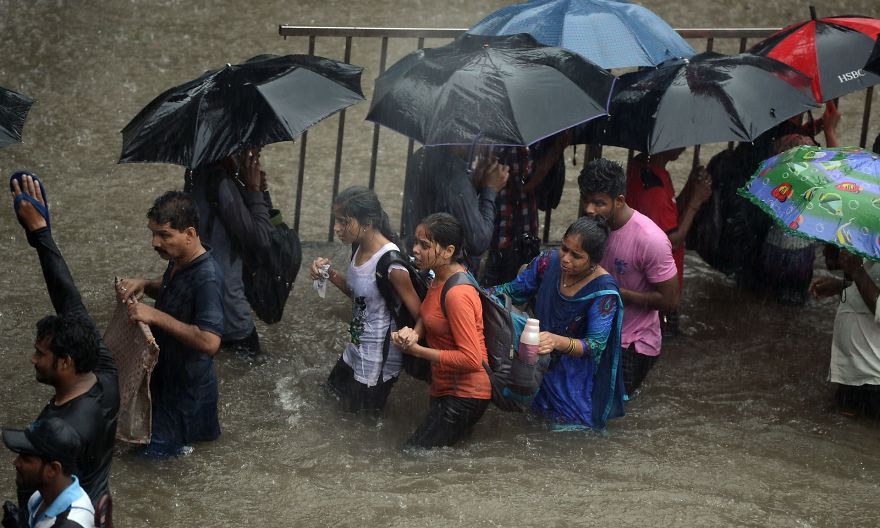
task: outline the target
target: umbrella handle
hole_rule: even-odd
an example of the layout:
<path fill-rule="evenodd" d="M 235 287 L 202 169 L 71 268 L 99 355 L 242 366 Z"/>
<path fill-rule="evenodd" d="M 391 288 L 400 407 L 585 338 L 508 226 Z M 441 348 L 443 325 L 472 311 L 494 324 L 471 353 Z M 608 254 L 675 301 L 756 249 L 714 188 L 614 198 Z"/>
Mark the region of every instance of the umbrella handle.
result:
<path fill-rule="evenodd" d="M 468 157 L 467 169 L 467 173 L 470 177 L 475 170 L 474 163 L 476 155 L 476 149 L 477 143 L 482 136 L 484 135 L 482 131 L 479 131 L 475 136 L 469 148 Z"/>

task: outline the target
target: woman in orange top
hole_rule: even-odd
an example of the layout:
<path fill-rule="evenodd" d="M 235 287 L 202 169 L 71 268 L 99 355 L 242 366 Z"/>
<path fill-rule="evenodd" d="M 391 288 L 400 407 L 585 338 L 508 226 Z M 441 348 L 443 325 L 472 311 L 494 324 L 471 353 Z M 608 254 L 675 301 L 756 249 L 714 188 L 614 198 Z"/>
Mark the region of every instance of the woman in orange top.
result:
<path fill-rule="evenodd" d="M 420 308 L 420 318 L 414 329 L 405 327 L 392 335 L 395 345 L 405 353 L 430 360 L 432 364 L 431 400 L 428 415 L 407 442 L 407 446 L 429 448 L 453 445 L 468 434 L 473 426 L 485 412 L 491 399 L 491 384 L 482 363 L 488 361 L 483 332 L 482 309 L 478 292 L 470 285 L 455 286 L 448 291 L 445 300 L 445 315 L 440 302 L 440 295 L 446 280 L 455 273 L 467 271 L 461 263 L 464 234 L 461 224 L 450 214 L 438 213 L 426 217 L 415 231 L 416 240 L 413 251 L 416 267 L 433 270 L 435 277 Z M 418 344 L 421 336 L 425 336 L 426 346 Z"/>

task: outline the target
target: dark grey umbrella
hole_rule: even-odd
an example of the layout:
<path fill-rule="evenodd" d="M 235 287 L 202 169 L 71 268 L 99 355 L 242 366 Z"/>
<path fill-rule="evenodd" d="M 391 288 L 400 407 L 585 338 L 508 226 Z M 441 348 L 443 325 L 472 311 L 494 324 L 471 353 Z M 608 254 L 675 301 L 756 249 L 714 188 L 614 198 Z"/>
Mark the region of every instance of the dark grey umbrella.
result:
<path fill-rule="evenodd" d="M 309 127 L 335 112 L 364 99 L 360 86 L 361 67 L 320 57 L 303 55 L 260 55 L 242 63 L 207 72 L 198 78 L 168 90 L 149 103 L 123 130 L 123 144 L 120 162 L 168 162 L 192 168 L 220 160 L 240 150 L 293 139 Z"/>
<path fill-rule="evenodd" d="M 475 142 L 503 145 L 528 145 L 556 133 L 605 114 L 614 77 L 601 68 L 570 51 L 538 44 L 531 36 L 525 34 L 497 37 L 465 34 L 446 46 L 419 50 L 398 61 L 376 80 L 373 99 L 366 119 L 383 125 L 427 145 L 467 145 Z"/>
<path fill-rule="evenodd" d="M 700 144 L 729 141 L 752 141 L 765 131 L 784 120 L 817 107 L 810 89 L 810 78 L 776 60 L 749 54 L 728 56 L 706 51 L 689 59 L 671 61 L 658 67 L 622 75 L 618 80 L 610 109 L 610 116 L 601 140 L 603 144 L 623 147 L 651 153 Z"/>
<path fill-rule="evenodd" d="M 13 144 L 21 142 L 22 138 L 22 132 L 28 112 L 33 103 L 32 99 L 24 95 L 2 87 L 0 87 L 0 148 Z"/>

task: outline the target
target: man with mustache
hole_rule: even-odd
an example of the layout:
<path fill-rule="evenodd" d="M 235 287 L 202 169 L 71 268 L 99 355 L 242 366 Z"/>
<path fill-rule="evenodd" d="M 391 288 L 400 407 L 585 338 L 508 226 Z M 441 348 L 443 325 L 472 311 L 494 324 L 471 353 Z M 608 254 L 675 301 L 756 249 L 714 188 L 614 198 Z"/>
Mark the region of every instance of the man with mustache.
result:
<path fill-rule="evenodd" d="M 218 386 L 212 358 L 219 348 L 224 328 L 224 316 L 222 300 L 224 281 L 221 269 L 208 248 L 202 244 L 198 234 L 199 216 L 195 203 L 187 193 L 169 191 L 157 199 L 147 215 L 154 250 L 170 264 L 160 279 L 127 278 L 118 282 L 117 296 L 128 304 L 130 319 L 149 324 L 161 351 L 151 379 L 152 415 L 152 439 L 145 453 L 158 457 L 176 456 L 189 453 L 193 442 L 215 440 L 220 433 L 217 411 Z M 138 301 L 145 293 L 156 300 L 153 307 Z"/>

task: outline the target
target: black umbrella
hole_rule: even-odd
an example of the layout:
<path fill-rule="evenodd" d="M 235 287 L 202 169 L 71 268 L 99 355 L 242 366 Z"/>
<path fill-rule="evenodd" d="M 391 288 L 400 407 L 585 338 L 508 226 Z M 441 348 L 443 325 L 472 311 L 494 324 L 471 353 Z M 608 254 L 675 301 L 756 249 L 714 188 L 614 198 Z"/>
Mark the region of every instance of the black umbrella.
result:
<path fill-rule="evenodd" d="M 880 75 L 880 39 L 875 44 L 872 52 L 869 57 L 867 62 L 864 68 L 865 70 L 877 75 Z"/>
<path fill-rule="evenodd" d="M 243 63 L 207 72 L 198 78 L 168 90 L 153 100 L 122 130 L 123 144 L 120 162 L 168 162 L 192 168 L 222 159 L 240 150 L 293 139 L 309 127 L 335 112 L 364 99 L 360 86 L 361 67 L 315 56 L 299 55 L 259 55 Z"/>
<path fill-rule="evenodd" d="M 602 143 L 652 153 L 698 144 L 728 141 L 751 141 L 773 126 L 791 117 L 817 107 L 810 89 L 810 78 L 778 61 L 748 54 L 728 56 L 706 51 L 689 59 L 669 61 L 656 68 L 622 75 L 618 81 Z"/>
<path fill-rule="evenodd" d="M 427 145 L 470 144 L 475 141 L 486 144 L 527 145 L 565 129 L 605 114 L 614 77 L 604 70 L 576 54 L 563 49 L 540 45 L 529 35 L 521 34 L 510 36 L 480 36 L 465 34 L 446 46 L 419 50 L 398 61 L 376 80 L 374 94 L 367 120 L 381 124 Z"/>
<path fill-rule="evenodd" d="M 0 148 L 16 143 L 21 142 L 24 123 L 29 110 L 33 103 L 32 99 L 26 96 L 8 89 L 0 87 Z"/>

